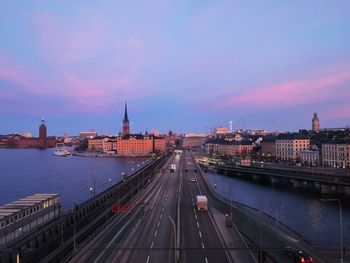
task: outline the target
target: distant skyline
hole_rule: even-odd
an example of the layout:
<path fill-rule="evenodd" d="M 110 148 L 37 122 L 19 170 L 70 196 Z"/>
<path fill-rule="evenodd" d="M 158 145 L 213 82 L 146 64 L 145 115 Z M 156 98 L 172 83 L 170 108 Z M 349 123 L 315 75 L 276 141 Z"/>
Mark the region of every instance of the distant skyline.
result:
<path fill-rule="evenodd" d="M 105 1 L 101 4 L 85 1 L 40 2 L 32 0 L 21 2 L 6 0 L 1 2 L 0 15 L 0 135 L 15 132 L 31 132 L 36 137 L 41 118 L 46 120 L 49 135 L 77 134 L 81 131 L 95 130 L 99 133 L 118 133 L 121 129 L 125 100 L 128 104 L 131 132 L 150 131 L 155 128 L 164 133 L 171 129 L 177 132 L 208 132 L 212 127 L 227 126 L 232 120 L 234 128 L 261 129 L 291 131 L 310 128 L 314 111 L 318 113 L 322 127 L 343 127 L 350 124 L 350 1 L 295 1 L 291 2 L 257 1 L 141 1 L 136 4 L 126 1 Z"/>

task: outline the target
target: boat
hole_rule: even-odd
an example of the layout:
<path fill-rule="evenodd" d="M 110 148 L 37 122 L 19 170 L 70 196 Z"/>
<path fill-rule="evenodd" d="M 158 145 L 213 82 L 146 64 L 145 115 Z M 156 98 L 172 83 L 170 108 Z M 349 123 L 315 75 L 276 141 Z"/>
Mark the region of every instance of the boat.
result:
<path fill-rule="evenodd" d="M 63 143 L 57 143 L 55 148 L 54 151 L 54 155 L 56 156 L 60 156 L 65 157 L 71 155 L 71 154 L 67 148 L 65 147 Z"/>

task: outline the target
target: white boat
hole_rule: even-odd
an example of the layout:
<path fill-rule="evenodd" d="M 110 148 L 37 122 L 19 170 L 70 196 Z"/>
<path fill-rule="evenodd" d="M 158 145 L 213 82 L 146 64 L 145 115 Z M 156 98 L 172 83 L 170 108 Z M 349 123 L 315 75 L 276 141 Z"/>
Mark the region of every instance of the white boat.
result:
<path fill-rule="evenodd" d="M 57 144 L 56 145 L 56 146 L 54 150 L 54 155 L 58 156 L 62 156 L 65 157 L 70 155 L 71 154 L 67 148 L 65 147 L 63 143 L 59 143 Z"/>

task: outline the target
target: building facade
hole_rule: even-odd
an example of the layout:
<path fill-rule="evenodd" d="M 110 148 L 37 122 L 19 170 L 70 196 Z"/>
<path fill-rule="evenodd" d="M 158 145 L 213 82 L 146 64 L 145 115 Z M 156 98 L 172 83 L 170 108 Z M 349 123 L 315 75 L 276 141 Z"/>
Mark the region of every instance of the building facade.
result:
<path fill-rule="evenodd" d="M 300 159 L 299 155 L 300 151 L 308 149 L 310 146 L 310 139 L 302 138 L 292 138 L 288 139 L 277 139 L 276 142 L 276 158 L 283 160 L 285 160 L 296 161 Z"/>
<path fill-rule="evenodd" d="M 308 149 L 300 151 L 299 155 L 300 157 L 300 162 L 305 165 L 316 166 L 320 165 L 320 151 L 315 149 Z"/>
<path fill-rule="evenodd" d="M 117 138 L 117 155 L 120 156 L 147 156 L 152 154 L 153 152 L 153 137 L 139 134 L 133 134 L 135 135 L 131 135 L 121 136 Z"/>
<path fill-rule="evenodd" d="M 350 142 L 346 142 L 342 143 L 332 143 L 322 144 L 322 164 L 325 166 L 332 167 L 345 168 L 349 168 L 350 166 Z"/>
<path fill-rule="evenodd" d="M 261 149 L 261 155 L 264 156 L 268 156 L 275 157 L 276 155 L 276 140 L 270 139 L 272 140 L 267 140 L 263 139 L 260 143 Z"/>

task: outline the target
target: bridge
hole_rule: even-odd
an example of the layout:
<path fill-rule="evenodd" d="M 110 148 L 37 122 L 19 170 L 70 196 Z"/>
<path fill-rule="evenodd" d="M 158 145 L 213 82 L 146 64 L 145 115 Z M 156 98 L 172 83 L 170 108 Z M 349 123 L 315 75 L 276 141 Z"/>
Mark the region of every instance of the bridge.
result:
<path fill-rule="evenodd" d="M 218 172 L 227 175 L 248 178 L 255 180 L 268 181 L 274 184 L 274 183 L 289 184 L 296 188 L 303 188 L 301 187 L 310 188 L 319 191 L 322 193 L 327 193 L 350 194 L 350 175 L 322 173 L 319 169 L 316 173 L 311 169 L 306 170 L 298 167 L 290 168 L 286 167 L 284 168 L 271 166 L 264 164 L 265 165 L 247 166 L 239 166 L 232 164 L 217 163 L 209 165 L 205 162 L 204 162 L 199 158 L 198 160 L 202 168 L 206 171 L 209 169 L 213 169 Z"/>
<path fill-rule="evenodd" d="M 314 262 L 332 262 L 318 255 L 301 236 L 281 224 L 276 226 L 274 220 L 256 210 L 223 198 L 211 188 L 190 151 L 181 154 L 172 154 L 161 156 L 130 177 L 77 207 L 72 211 L 25 238 L 4 249 L 0 255 L 1 263 L 16 262 L 17 253 L 21 262 L 192 262 L 294 262 L 295 258 L 286 252 L 287 248 L 296 251 L 300 250 L 313 257 Z M 200 211 L 196 209 L 195 199 L 196 195 L 207 195 L 209 204 L 209 211 Z M 227 221 L 231 223 L 231 227 L 226 226 Z"/>

